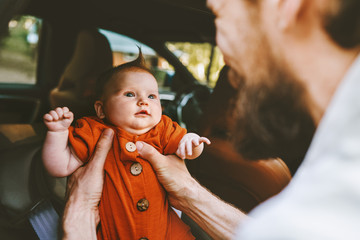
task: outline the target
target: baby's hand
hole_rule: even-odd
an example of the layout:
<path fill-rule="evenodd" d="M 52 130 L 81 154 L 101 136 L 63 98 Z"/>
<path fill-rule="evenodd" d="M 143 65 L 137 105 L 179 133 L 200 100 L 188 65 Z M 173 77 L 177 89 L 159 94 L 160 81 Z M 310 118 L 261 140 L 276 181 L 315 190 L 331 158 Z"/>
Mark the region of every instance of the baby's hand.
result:
<path fill-rule="evenodd" d="M 61 108 L 59 107 L 54 110 L 52 110 L 48 113 L 44 115 L 43 120 L 44 118 L 44 122 L 50 132 L 51 131 L 56 132 L 63 131 L 67 130 L 70 126 L 72 122 L 74 117 L 72 112 L 66 107 Z"/>
<path fill-rule="evenodd" d="M 187 158 L 192 159 L 200 155 L 202 151 L 204 142 L 208 144 L 210 144 L 210 143 L 209 139 L 205 137 L 201 137 L 194 133 L 187 133 L 181 140 L 178 146 L 176 153 L 179 157 L 183 159 Z"/>

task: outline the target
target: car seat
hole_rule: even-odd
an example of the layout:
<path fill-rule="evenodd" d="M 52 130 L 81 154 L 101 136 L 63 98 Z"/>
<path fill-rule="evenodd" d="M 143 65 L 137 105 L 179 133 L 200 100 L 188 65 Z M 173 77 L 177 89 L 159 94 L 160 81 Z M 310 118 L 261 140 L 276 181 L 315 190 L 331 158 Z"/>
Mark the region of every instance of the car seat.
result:
<path fill-rule="evenodd" d="M 94 101 L 94 89 L 96 80 L 101 73 L 112 67 L 113 61 L 112 51 L 107 38 L 96 29 L 85 29 L 80 31 L 77 37 L 73 54 L 62 75 L 59 81 L 58 86 L 53 89 L 50 94 L 50 103 L 52 108 L 66 106 L 74 113 L 76 119 L 86 115 L 94 115 L 94 109 L 93 105 Z"/>
<path fill-rule="evenodd" d="M 45 202 L 50 201 L 59 214 L 62 211 L 65 193 L 66 178 L 55 178 L 48 175 L 41 162 L 41 149 L 46 132 L 41 122 L 34 124 L 0 124 L 0 235 L 4 239 L 38 239 L 29 222 L 29 218 L 37 208 Z M 78 117 L 92 113 L 93 105 L 91 101 L 93 86 L 97 77 L 104 71 L 112 67 L 112 54 L 109 43 L 106 38 L 95 29 L 84 29 L 78 34 L 73 55 L 60 79 L 58 86 L 51 91 L 50 98 L 52 107 L 63 106 L 68 106 Z"/>

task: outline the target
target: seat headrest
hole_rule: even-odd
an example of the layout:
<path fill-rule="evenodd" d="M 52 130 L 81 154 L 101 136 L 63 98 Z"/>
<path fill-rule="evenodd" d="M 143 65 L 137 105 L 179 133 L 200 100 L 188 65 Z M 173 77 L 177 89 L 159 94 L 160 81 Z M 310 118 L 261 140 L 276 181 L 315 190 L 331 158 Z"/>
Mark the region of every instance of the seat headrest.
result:
<path fill-rule="evenodd" d="M 60 106 L 67 106 L 74 112 L 76 117 L 80 115 L 88 114 L 89 109 L 93 110 L 93 104 L 90 100 L 93 94 L 96 80 L 101 73 L 111 68 L 113 64 L 113 60 L 112 51 L 109 43 L 106 37 L 100 33 L 97 29 L 85 29 L 79 32 L 75 45 L 74 52 L 61 77 L 58 86 L 51 92 L 50 97 L 51 107 L 54 108 Z"/>
<path fill-rule="evenodd" d="M 76 43 L 73 55 L 64 72 L 62 76 L 62 81 L 68 81 L 79 82 L 86 83 L 87 78 L 90 76 L 97 75 L 101 74 L 104 70 L 111 68 L 113 63 L 112 57 L 112 53 L 109 42 L 104 35 L 103 35 L 95 29 L 86 29 L 79 32 Z"/>

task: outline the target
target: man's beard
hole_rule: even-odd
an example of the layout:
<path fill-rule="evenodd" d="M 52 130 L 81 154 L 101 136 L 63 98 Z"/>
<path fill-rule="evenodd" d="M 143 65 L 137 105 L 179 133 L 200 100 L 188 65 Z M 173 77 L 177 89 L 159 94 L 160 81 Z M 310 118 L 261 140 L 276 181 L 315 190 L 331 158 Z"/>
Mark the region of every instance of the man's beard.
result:
<path fill-rule="evenodd" d="M 229 72 L 229 78 L 236 77 L 239 81 L 239 90 L 237 94 L 236 107 L 234 114 L 236 121 L 232 137 L 234 145 L 238 152 L 246 159 L 253 160 L 272 158 L 280 157 L 286 163 L 293 175 L 301 163 L 311 142 L 315 129 L 315 124 L 309 111 L 307 94 L 305 89 L 300 82 L 286 72 L 286 67 L 281 67 L 274 65 L 275 61 L 267 61 L 267 67 L 266 76 L 262 73 L 253 75 L 256 79 L 249 78 L 245 79 L 233 72 Z"/>

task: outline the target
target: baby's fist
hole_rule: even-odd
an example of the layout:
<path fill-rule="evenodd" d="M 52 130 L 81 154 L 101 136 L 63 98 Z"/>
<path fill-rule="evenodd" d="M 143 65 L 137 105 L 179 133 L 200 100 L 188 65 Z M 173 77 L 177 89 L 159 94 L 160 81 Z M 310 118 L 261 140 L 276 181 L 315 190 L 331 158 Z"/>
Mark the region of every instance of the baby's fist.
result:
<path fill-rule="evenodd" d="M 59 107 L 54 110 L 52 110 L 48 113 L 44 115 L 43 120 L 44 118 L 44 122 L 47 127 L 49 131 L 55 131 L 53 132 L 63 131 L 67 130 L 70 126 L 73 120 L 74 116 L 72 112 L 66 107 L 62 107 L 62 108 Z"/>

